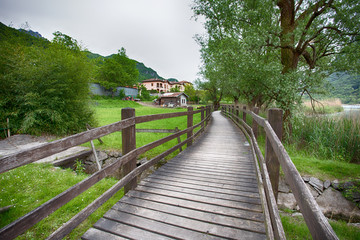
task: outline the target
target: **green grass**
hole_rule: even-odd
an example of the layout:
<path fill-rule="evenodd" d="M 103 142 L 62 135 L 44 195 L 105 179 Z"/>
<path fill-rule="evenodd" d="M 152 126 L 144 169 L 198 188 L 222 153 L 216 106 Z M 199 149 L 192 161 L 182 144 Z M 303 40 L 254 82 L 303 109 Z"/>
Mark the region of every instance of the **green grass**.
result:
<path fill-rule="evenodd" d="M 116 122 L 121 120 L 121 109 L 127 107 L 135 108 L 135 116 L 140 116 L 156 114 L 170 113 L 174 112 L 187 111 L 187 109 L 181 108 L 160 108 L 146 107 L 131 101 L 123 101 L 115 99 L 98 99 L 94 101 L 93 108 L 95 112 L 95 116 L 99 126 L 102 126 Z M 135 127 L 141 129 L 174 129 L 177 127 L 182 130 L 187 128 L 187 117 L 185 116 L 174 118 L 159 120 L 138 124 Z M 121 132 L 116 132 L 103 137 L 104 144 L 100 144 L 98 141 L 94 141 L 96 148 L 111 150 L 121 150 L 122 143 L 121 136 Z M 136 133 L 136 146 L 140 147 L 169 135 L 168 133 Z M 140 156 L 140 158 L 146 157 L 149 159 L 158 155 L 176 144 L 178 140 L 172 140 Z M 200 122 L 201 115 L 197 113 L 194 117 L 194 125 Z M 170 158 L 176 155 L 179 152 L 177 151 L 168 158 Z M 181 137 L 182 141 L 186 139 L 186 134 Z M 90 144 L 85 144 L 85 146 L 90 146 Z"/>
<path fill-rule="evenodd" d="M 307 239 L 311 240 L 312 238 L 310 233 L 304 220 L 302 216 L 297 216 L 295 217 L 282 214 L 281 217 L 282 222 L 287 239 L 291 239 L 294 240 L 298 239 L 307 240 Z M 329 222 L 336 234 L 340 240 L 360 240 L 360 229 L 356 227 L 347 225 L 345 221 L 331 221 Z"/>
<path fill-rule="evenodd" d="M 89 176 L 85 174 L 77 174 L 69 169 L 63 169 L 55 168 L 49 164 L 30 164 L 11 170 L 0 175 L 1 186 L 0 197 L 0 207 L 14 205 L 11 209 L 0 214 L 0 228 L 8 224 L 39 206 L 87 177 Z M 112 178 L 107 178 L 102 180 L 86 191 L 56 211 L 52 214 L 35 225 L 22 235 L 17 239 L 44 239 L 63 224 L 98 197 L 118 181 Z M 123 191 L 121 190 L 105 204 L 95 212 L 69 235 L 67 239 L 77 239 L 91 226 L 113 205 L 122 197 Z"/>

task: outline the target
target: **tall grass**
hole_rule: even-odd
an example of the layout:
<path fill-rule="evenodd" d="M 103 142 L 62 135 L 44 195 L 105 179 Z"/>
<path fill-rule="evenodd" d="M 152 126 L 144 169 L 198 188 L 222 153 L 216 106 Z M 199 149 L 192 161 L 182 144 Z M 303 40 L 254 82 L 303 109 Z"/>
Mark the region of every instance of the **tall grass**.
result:
<path fill-rule="evenodd" d="M 341 112 L 343 111 L 342 103 L 340 99 L 336 98 L 337 99 L 327 99 L 315 102 L 311 102 L 310 100 L 304 101 L 302 105 L 302 110 L 307 114 L 314 114 L 312 113 L 321 114 L 328 114 L 332 113 Z"/>
<path fill-rule="evenodd" d="M 354 163 L 360 163 L 360 113 L 356 114 L 327 117 L 307 117 L 303 115 L 299 115 L 294 119 L 293 130 L 293 136 L 298 146 L 313 154 L 317 157 Z"/>

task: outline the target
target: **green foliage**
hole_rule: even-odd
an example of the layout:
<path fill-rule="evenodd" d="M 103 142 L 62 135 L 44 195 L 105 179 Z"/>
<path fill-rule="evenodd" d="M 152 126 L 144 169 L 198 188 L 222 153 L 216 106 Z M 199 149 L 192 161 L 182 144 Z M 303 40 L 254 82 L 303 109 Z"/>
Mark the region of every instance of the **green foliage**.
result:
<path fill-rule="evenodd" d="M 0 214 L 0 227 L 3 227 L 49 200 L 89 176 L 85 174 L 75 174 L 72 170 L 56 168 L 49 164 L 36 164 L 29 164 L 1 174 L 0 178 L 2 189 L 0 192 L 0 206 L 15 205 L 8 211 Z M 101 181 L 56 211 L 23 234 L 18 237 L 18 239 L 44 239 L 48 236 L 82 209 L 102 194 L 118 181 L 112 178 L 106 178 Z M 123 196 L 123 191 L 120 191 L 99 209 L 95 212 L 70 234 L 70 239 L 78 239 L 107 211 Z"/>
<path fill-rule="evenodd" d="M 300 1 L 295 4 L 288 4 L 286 0 L 273 1 L 269 0 L 259 2 L 251 0 L 239 1 L 219 1 L 195 0 L 192 8 L 196 17 L 200 16 L 205 18 L 206 35 L 196 37 L 200 45 L 203 64 L 202 74 L 206 82 L 199 85 L 204 89 L 209 91 L 210 97 L 216 105 L 224 96 L 230 96 L 236 101 L 243 98 L 251 106 L 267 106 L 273 103 L 285 110 L 284 118 L 289 118 L 303 95 L 308 95 L 324 93 L 324 86 L 323 79 L 335 69 L 331 66 L 341 62 L 340 57 L 351 59 L 352 64 L 342 65 L 345 69 L 354 68 L 359 69 L 358 53 L 360 10 L 359 6 L 353 0 L 345 1 Z M 332 58 L 336 54 L 340 54 L 338 59 Z"/>
<path fill-rule="evenodd" d="M 117 87 L 121 86 L 123 87 L 128 86 L 132 86 L 137 83 L 138 75 L 139 77 L 139 72 L 136 68 L 136 61 L 129 59 L 126 55 L 125 49 L 123 48 L 117 52 L 119 53 L 111 56 L 111 57 L 103 59 L 103 61 L 100 65 L 97 73 L 96 80 L 98 82 L 107 89 L 111 90 L 115 93 Z"/>
<path fill-rule="evenodd" d="M 176 84 L 176 86 L 171 88 L 170 91 L 171 92 L 180 92 L 180 90 L 178 86 Z"/>
<path fill-rule="evenodd" d="M 199 103 L 201 100 L 201 94 L 202 94 L 201 90 L 197 90 L 192 86 L 194 85 L 188 84 L 184 86 L 186 87 L 185 88 L 184 93 L 189 96 L 189 101 L 190 101 L 196 104 L 200 104 Z"/>
<path fill-rule="evenodd" d="M 143 84 L 142 86 L 141 84 L 140 89 L 140 99 L 143 101 L 149 101 L 153 98 L 150 95 L 150 93 Z"/>
<path fill-rule="evenodd" d="M 74 165 L 75 172 L 78 174 L 84 174 L 85 168 L 85 167 L 82 161 L 78 159 L 76 159 Z"/>
<path fill-rule="evenodd" d="M 84 53 L 80 51 L 80 47 L 75 48 L 76 42 L 71 43 L 71 37 L 58 33 L 53 42 L 47 48 L 39 47 L 34 45 L 29 47 L 21 44 L 21 41 L 17 42 L 12 39 L 12 42 L 6 41 L 1 42 L 0 51 L 0 83 L 2 87 L 0 90 L 1 99 L 0 100 L 0 122 L 5 122 L 8 117 L 12 124 L 12 131 L 25 133 L 36 134 L 48 133 L 55 134 L 63 134 L 77 132 L 85 128 L 85 123 L 93 123 L 92 112 L 87 104 L 89 90 L 88 81 L 92 73 L 92 66 L 88 61 Z M 69 40 L 66 45 L 62 45 L 62 38 Z"/>

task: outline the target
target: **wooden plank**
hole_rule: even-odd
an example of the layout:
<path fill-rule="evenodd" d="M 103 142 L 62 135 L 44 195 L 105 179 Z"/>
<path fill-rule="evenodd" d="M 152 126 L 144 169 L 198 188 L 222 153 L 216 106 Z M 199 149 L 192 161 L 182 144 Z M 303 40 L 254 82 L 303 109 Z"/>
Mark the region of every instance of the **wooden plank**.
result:
<path fill-rule="evenodd" d="M 235 173 L 235 174 L 242 170 L 251 171 L 255 170 L 255 168 L 251 165 L 244 166 L 239 164 L 231 166 L 230 165 L 224 166 L 223 164 L 219 165 L 220 164 L 213 163 L 206 161 L 201 162 L 199 161 L 169 161 L 168 163 L 167 161 L 167 166 L 172 166 L 175 168 L 181 168 L 187 166 L 191 166 L 195 168 L 206 169 L 213 170 L 228 171 L 231 173 Z"/>
<path fill-rule="evenodd" d="M 113 207 L 113 209 L 122 209 L 125 207 L 123 205 L 139 207 L 153 210 L 159 212 L 166 213 L 187 218 L 210 223 L 217 224 L 221 226 L 227 226 L 240 229 L 249 230 L 251 225 L 251 229 L 256 232 L 263 233 L 265 232 L 264 224 L 261 222 L 257 222 L 249 220 L 228 216 L 219 215 L 215 213 L 207 212 L 186 208 L 182 208 L 178 206 L 170 205 L 162 203 L 147 200 L 125 196 L 117 203 Z"/>
<path fill-rule="evenodd" d="M 174 181 L 187 182 L 192 182 L 194 183 L 199 182 L 199 184 L 210 186 L 214 186 L 226 188 L 228 187 L 237 190 L 244 190 L 253 192 L 257 192 L 257 185 L 254 185 L 257 179 L 244 179 L 240 178 L 235 181 L 233 179 L 219 178 L 211 177 L 213 178 L 208 178 L 206 174 L 192 174 L 185 172 L 181 172 L 169 170 L 165 171 L 162 169 L 149 177 L 161 178 L 164 179 L 169 178 L 169 180 L 174 179 Z"/>
<path fill-rule="evenodd" d="M 154 133 L 173 133 L 177 132 L 176 130 L 172 129 L 138 129 L 137 127 L 136 132 Z"/>
<path fill-rule="evenodd" d="M 162 221 L 161 217 L 156 218 L 157 216 L 155 211 L 154 214 L 150 219 L 148 215 L 142 216 L 126 213 L 128 212 L 132 213 L 132 211 L 121 211 L 110 209 L 104 216 L 104 218 L 119 222 L 125 224 L 138 227 L 143 229 L 149 231 L 169 237 L 173 239 L 211 239 L 215 240 L 219 237 L 210 235 L 202 232 L 194 231 L 180 227 L 171 222 L 175 219 L 170 219 L 166 222 Z"/>
<path fill-rule="evenodd" d="M 199 195 L 195 195 L 183 192 L 179 192 L 171 191 L 163 189 L 156 189 L 149 187 L 143 186 L 139 186 L 135 189 L 138 191 L 166 196 L 182 199 L 186 200 L 193 201 L 226 207 L 239 209 L 257 212 L 262 212 L 262 208 L 261 205 L 257 204 L 235 201 L 217 198 L 203 196 Z"/>
<path fill-rule="evenodd" d="M 113 132 L 118 131 L 131 125 L 135 124 L 135 119 L 132 118 L 124 121 L 120 121 L 112 124 L 97 128 L 70 136 L 62 139 L 51 142 L 35 147 L 2 157 L 0 159 L 0 173 L 19 167 L 38 160 L 52 155 L 70 148 L 90 141 L 91 140 L 104 136 Z"/>
<path fill-rule="evenodd" d="M 163 212 L 160 212 L 144 208 L 124 204 L 124 205 L 118 204 L 116 210 L 111 210 L 104 215 L 104 217 L 127 223 L 131 217 L 136 224 L 139 224 L 139 219 L 144 221 L 144 225 L 151 223 L 149 220 L 153 220 L 157 221 L 154 226 L 158 228 L 158 232 L 177 238 L 194 239 L 199 239 L 211 237 L 213 239 L 218 239 L 218 237 L 229 239 L 238 239 L 240 235 L 244 239 L 266 239 L 265 233 L 255 232 L 263 230 L 256 228 L 258 224 L 251 225 L 252 222 L 249 221 L 249 225 L 247 230 L 246 230 L 224 226 L 220 226 L 215 223 L 210 223 L 182 217 Z M 143 218 L 150 219 L 148 220 L 143 220 Z M 151 230 L 155 230 L 153 226 Z"/>
<path fill-rule="evenodd" d="M 166 169 L 169 168 L 171 169 L 184 171 L 183 170 L 195 171 L 201 173 L 205 172 L 206 173 L 210 175 L 216 176 L 216 175 L 232 177 L 236 179 L 240 177 L 247 176 L 251 176 L 255 173 L 255 169 L 253 167 L 249 168 L 245 168 L 239 169 L 236 171 L 227 170 L 226 168 L 219 168 L 197 165 L 191 164 L 193 165 L 182 165 L 174 163 L 170 163 L 163 167 Z"/>
<path fill-rule="evenodd" d="M 173 238 L 166 236 L 154 233 L 155 232 L 148 231 L 144 229 L 129 225 L 103 218 L 102 217 L 99 221 L 94 224 L 94 228 L 108 232 L 115 235 L 121 236 L 125 238 L 136 239 L 150 239 L 169 240 Z"/>
<path fill-rule="evenodd" d="M 129 192 L 127 196 L 147 200 L 167 204 L 184 208 L 192 209 L 207 212 L 213 213 L 215 212 L 220 215 L 229 216 L 260 222 L 264 222 L 264 217 L 262 213 L 252 211 L 244 209 L 234 208 L 217 205 L 210 204 L 205 202 L 198 202 L 185 199 L 176 198 L 169 196 L 160 195 L 151 193 L 145 193 L 134 190 Z"/>
<path fill-rule="evenodd" d="M 231 194 L 224 194 L 220 189 L 218 192 L 214 192 L 208 191 L 201 189 L 186 188 L 178 186 L 171 185 L 165 184 L 160 184 L 155 182 L 147 181 L 143 181 L 139 183 L 140 186 L 149 187 L 156 189 L 159 189 L 181 193 L 191 194 L 195 196 L 202 196 L 221 199 L 233 201 L 238 202 L 242 202 L 256 204 L 260 205 L 261 204 L 260 199 L 247 197 Z"/>
<path fill-rule="evenodd" d="M 88 229 L 85 233 L 81 238 L 83 240 L 94 240 L 103 239 L 120 240 L 124 240 L 128 239 L 120 236 L 119 236 L 103 231 L 93 228 Z"/>
<path fill-rule="evenodd" d="M 187 128 L 191 128 L 193 125 L 193 107 L 189 106 L 191 107 L 188 107 L 188 111 L 187 124 Z M 193 131 L 188 131 L 187 136 L 188 139 L 192 137 L 193 135 Z M 192 141 L 189 141 L 187 145 L 187 147 L 190 147 L 192 145 Z"/>
<path fill-rule="evenodd" d="M 256 180 L 256 179 L 253 175 L 249 174 L 245 174 L 241 175 L 241 178 L 236 176 L 230 175 L 221 175 L 221 173 L 214 173 L 210 172 L 212 178 L 223 179 L 235 181 L 246 181 L 251 181 L 255 182 Z M 206 172 L 206 171 L 195 170 L 187 169 L 183 169 L 182 168 L 181 173 L 185 173 L 190 175 L 205 176 L 209 176 Z M 176 169 L 168 168 L 165 167 L 160 170 L 163 171 L 176 172 Z"/>
<path fill-rule="evenodd" d="M 147 178 L 143 180 L 144 182 L 159 183 L 159 184 L 185 188 L 198 190 L 216 193 L 220 192 L 227 195 L 242 196 L 249 198 L 251 198 L 258 199 L 259 197 L 258 193 L 252 192 L 254 193 L 241 191 L 230 189 L 220 188 L 216 187 L 206 186 L 197 184 L 185 183 L 175 181 L 171 181 L 155 178 Z"/>

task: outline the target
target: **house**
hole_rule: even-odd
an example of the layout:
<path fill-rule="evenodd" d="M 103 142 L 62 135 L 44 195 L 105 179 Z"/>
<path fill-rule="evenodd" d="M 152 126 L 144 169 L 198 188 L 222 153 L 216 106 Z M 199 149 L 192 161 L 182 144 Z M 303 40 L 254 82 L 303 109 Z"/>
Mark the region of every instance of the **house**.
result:
<path fill-rule="evenodd" d="M 165 93 L 161 95 L 158 99 L 159 103 L 159 105 L 172 106 L 170 107 L 179 106 L 187 106 L 187 104 L 189 97 L 185 93 L 181 92 L 176 92 L 172 93 Z"/>
<path fill-rule="evenodd" d="M 171 87 L 172 88 L 174 88 L 177 86 L 180 92 L 182 92 L 185 90 L 185 86 L 188 84 L 192 84 L 191 82 L 183 81 L 178 82 L 165 80 L 166 79 L 148 79 L 142 81 L 142 85 L 146 87 L 146 89 L 150 91 L 153 90 L 154 90 L 159 93 L 165 93 L 170 92 Z"/>

